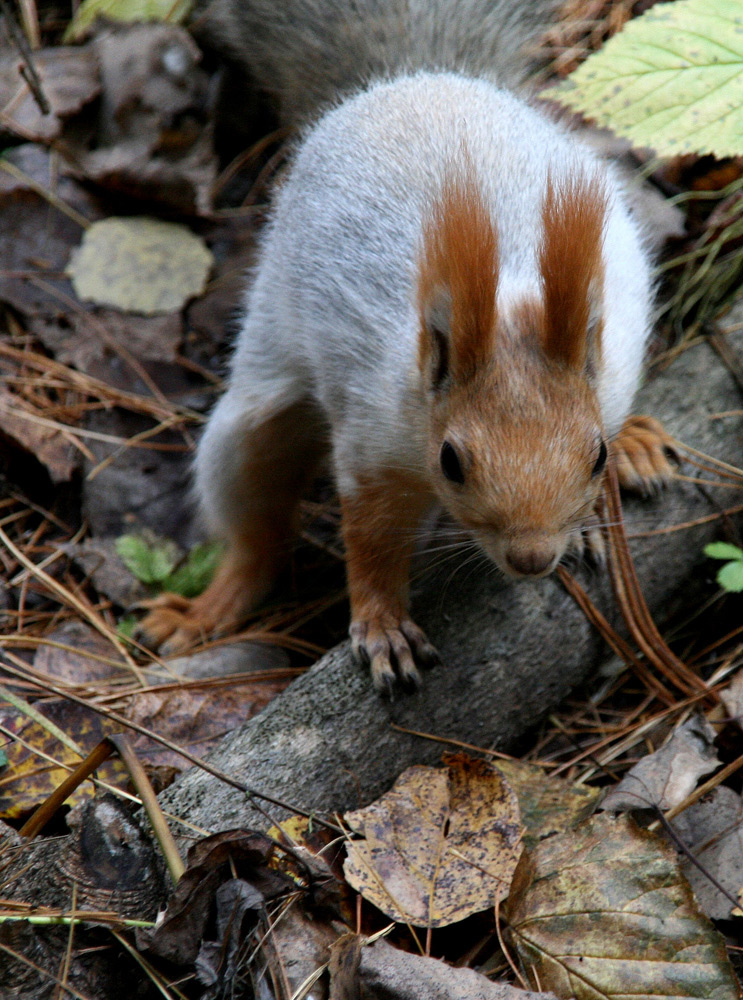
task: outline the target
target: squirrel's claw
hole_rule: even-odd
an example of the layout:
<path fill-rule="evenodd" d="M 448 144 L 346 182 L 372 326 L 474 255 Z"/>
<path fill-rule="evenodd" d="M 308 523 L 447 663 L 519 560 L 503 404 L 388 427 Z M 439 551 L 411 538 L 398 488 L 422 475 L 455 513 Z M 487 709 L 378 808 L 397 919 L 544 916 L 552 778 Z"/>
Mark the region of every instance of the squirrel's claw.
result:
<path fill-rule="evenodd" d="M 149 648 L 158 650 L 164 656 L 179 654 L 184 652 L 204 638 L 211 629 L 204 627 L 204 623 L 194 619 L 192 613 L 193 601 L 172 593 L 166 593 L 144 603 L 149 609 L 148 613 L 135 630 L 134 638 Z"/>
<path fill-rule="evenodd" d="M 682 461 L 674 439 L 666 432 L 659 421 L 649 416 L 637 415 L 628 417 L 612 444 L 612 448 L 620 487 L 646 496 L 656 493 L 673 478 L 675 467 Z"/>
<path fill-rule="evenodd" d="M 350 630 L 354 655 L 360 663 L 370 667 L 373 683 L 378 691 L 391 699 L 397 682 L 408 692 L 417 691 L 422 681 L 416 664 L 427 667 L 440 663 L 440 656 L 420 628 L 410 618 L 397 621 L 378 619 L 353 621 Z"/>
<path fill-rule="evenodd" d="M 606 563 L 606 546 L 602 530 L 598 522 L 587 522 L 580 531 L 572 535 L 569 542 L 567 551 L 569 555 L 579 560 L 586 558 L 599 568 Z"/>

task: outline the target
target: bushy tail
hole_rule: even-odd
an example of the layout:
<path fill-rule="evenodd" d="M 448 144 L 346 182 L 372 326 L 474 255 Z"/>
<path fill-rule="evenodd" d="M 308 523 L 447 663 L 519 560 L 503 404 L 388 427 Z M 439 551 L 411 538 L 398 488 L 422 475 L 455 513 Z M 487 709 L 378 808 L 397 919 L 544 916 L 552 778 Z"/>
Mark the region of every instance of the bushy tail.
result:
<path fill-rule="evenodd" d="M 281 120 L 290 124 L 301 123 L 344 95 L 377 78 L 419 69 L 451 69 L 495 80 L 511 89 L 523 83 L 534 63 L 530 49 L 550 23 L 563 0 L 213 0 L 205 15 L 207 33 L 247 69 L 259 88 L 273 94 L 278 101 Z"/>

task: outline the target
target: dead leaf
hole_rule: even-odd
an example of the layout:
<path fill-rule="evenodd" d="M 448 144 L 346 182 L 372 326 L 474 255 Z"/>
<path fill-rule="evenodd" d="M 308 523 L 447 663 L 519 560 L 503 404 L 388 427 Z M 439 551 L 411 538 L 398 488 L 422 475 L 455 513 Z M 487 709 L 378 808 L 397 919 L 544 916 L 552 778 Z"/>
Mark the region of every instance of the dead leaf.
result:
<path fill-rule="evenodd" d="M 126 715 L 130 720 L 145 726 L 199 756 L 204 756 L 215 743 L 258 712 L 290 683 L 290 678 L 275 681 L 237 682 L 229 687 L 183 689 L 132 695 Z M 170 765 L 182 770 L 185 766 L 184 757 L 138 734 L 132 742 L 139 756 L 151 765 L 159 766 Z"/>
<path fill-rule="evenodd" d="M 266 943 L 275 953 L 278 967 L 283 968 L 292 996 L 307 979 L 327 962 L 329 949 L 338 936 L 338 931 L 320 919 L 311 919 L 296 901 L 282 912 L 281 918 L 273 923 L 271 934 L 267 938 Z"/>
<path fill-rule="evenodd" d="M 67 543 L 63 546 L 65 551 L 92 581 L 97 591 L 111 600 L 116 604 L 126 608 L 145 597 L 148 592 L 146 587 L 136 580 L 124 565 L 116 551 L 116 539 L 112 537 L 100 537 L 86 540 L 79 544 Z"/>
<path fill-rule="evenodd" d="M 8 760 L 8 766 L 0 783 L 0 815 L 8 819 L 15 819 L 28 813 L 46 799 L 69 774 L 68 770 L 47 760 L 42 754 L 73 767 L 80 763 L 81 758 L 38 723 L 0 699 L 0 724 L 19 740 L 10 739 L 5 747 Z M 91 711 L 71 702 L 55 699 L 34 705 L 42 714 L 71 737 L 84 753 L 88 753 L 107 735 L 120 731 L 120 727 Z M 96 772 L 95 776 L 124 789 L 128 784 L 128 773 L 118 756 L 107 760 Z M 95 789 L 91 781 L 84 781 L 67 800 L 67 805 L 73 806 L 94 795 Z"/>
<path fill-rule="evenodd" d="M 201 52 L 186 29 L 171 24 L 150 23 L 125 25 L 102 25 L 89 44 L 99 63 L 102 89 L 99 118 L 86 133 L 84 121 L 72 121 L 62 136 L 70 155 L 70 170 L 106 188 L 134 198 L 164 205 L 184 215 L 209 215 L 212 205 L 212 190 L 219 166 L 212 142 L 213 128 L 212 101 L 209 76 L 200 68 Z"/>
<path fill-rule="evenodd" d="M 640 760 L 606 796 L 600 806 L 602 810 L 650 809 L 654 807 L 664 812 L 683 802 L 696 786 L 700 777 L 715 770 L 720 764 L 713 746 L 716 731 L 699 715 L 692 717 L 679 727 L 664 747 Z"/>
<path fill-rule="evenodd" d="M 34 52 L 34 67 L 38 75 L 42 90 L 50 105 L 50 113 L 43 114 L 27 83 L 19 72 L 24 62 L 15 52 L 0 59 L 0 126 L 8 129 L 23 138 L 47 143 L 60 136 L 65 119 L 73 116 L 98 96 L 100 89 L 97 60 L 92 52 L 84 47 L 55 46 Z"/>
<path fill-rule="evenodd" d="M 720 691 L 720 697 L 730 719 L 743 729 L 743 670 L 739 670 L 736 674 L 730 684 Z"/>
<path fill-rule="evenodd" d="M 158 436 L 158 441 L 174 445 L 185 450 L 165 452 L 126 447 L 119 443 L 90 439 L 87 444 L 95 459 L 84 466 L 86 477 L 83 482 L 83 512 L 95 536 L 120 535 L 146 526 L 165 536 L 172 538 L 185 548 L 191 547 L 197 530 L 192 517 L 190 457 L 184 447 L 182 435 L 166 432 Z M 95 413 L 88 425 L 96 430 L 123 440 L 152 427 L 152 420 L 115 409 Z M 99 470 L 92 480 L 88 475 L 93 468 Z M 99 463 L 107 461 L 107 465 L 99 469 Z"/>
<path fill-rule="evenodd" d="M 657 836 L 639 828 L 628 816 L 612 817 L 606 814 L 589 819 L 576 829 L 546 838 L 530 853 L 525 852 L 517 868 L 506 912 L 512 938 L 529 981 L 554 991 L 558 997 L 579 1000 L 630 996 L 635 1000 L 656 1000 L 660 997 L 697 997 L 709 1000 L 737 1000 L 739 991 L 723 940 L 700 910 L 681 871 L 674 851 Z"/>
<path fill-rule="evenodd" d="M 521 848 L 521 829 L 517 797 L 500 773 L 488 763 L 461 755 L 450 758 L 447 770 L 417 766 L 405 770 L 391 790 L 367 808 L 346 814 L 346 821 L 363 839 L 350 841 L 344 870 L 349 883 L 392 919 L 420 926 L 441 927 L 487 908 L 506 894 Z"/>
<path fill-rule="evenodd" d="M 68 268 L 76 293 L 80 299 L 130 312 L 148 315 L 177 311 L 190 299 L 202 293 L 212 264 L 212 256 L 201 239 L 185 226 L 143 216 L 121 218 L 111 217 L 96 223 L 86 230 L 79 248 L 73 253 Z"/>
<path fill-rule="evenodd" d="M 40 674 L 78 684 L 128 678 L 131 674 L 110 642 L 89 626 L 80 621 L 73 620 L 65 623 L 43 637 L 51 645 L 39 645 L 34 656 L 33 667 Z M 121 665 L 116 667 L 111 660 L 119 661 Z"/>
<path fill-rule="evenodd" d="M 47 424 L 45 412 L 4 386 L 0 385 L 0 434 L 20 449 L 36 459 L 46 468 L 52 483 L 57 484 L 70 481 L 81 463 L 83 457 L 63 432 Z"/>
<path fill-rule="evenodd" d="M 65 33 L 65 40 L 79 40 L 96 19 L 101 17 L 111 21 L 133 22 L 156 21 L 167 21 L 171 23 L 181 23 L 188 15 L 192 6 L 192 0 L 136 0 L 84 0 L 77 8 L 74 16 Z"/>
<path fill-rule="evenodd" d="M 198 841 L 188 852 L 188 866 L 169 901 L 166 912 L 154 931 L 138 935 L 138 941 L 153 953 L 178 964 L 191 964 L 196 960 L 213 910 L 215 894 L 219 886 L 236 878 L 252 887 L 251 900 L 270 900 L 293 890 L 295 886 L 288 877 L 268 867 L 274 844 L 261 833 L 230 829 Z"/>
<path fill-rule="evenodd" d="M 727 891 L 733 898 L 737 897 L 743 885 L 743 800 L 734 790 L 726 786 L 717 786 L 709 795 L 686 809 L 672 821 L 673 829 L 696 859 Z M 693 889 L 700 906 L 713 919 L 722 920 L 730 918 L 733 904 L 688 857 L 680 855 L 681 866 Z"/>
<path fill-rule="evenodd" d="M 504 776 L 518 797 L 521 820 L 524 827 L 524 845 L 531 849 L 540 839 L 565 830 L 591 815 L 601 794 L 600 790 L 582 785 L 575 785 L 545 773 L 543 768 L 524 761 L 502 759 L 494 765 Z"/>
<path fill-rule="evenodd" d="M 245 953 L 247 930 L 255 925 L 265 905 L 264 897 L 249 882 L 235 878 L 224 882 L 218 886 L 214 894 L 214 917 L 216 938 L 202 941 L 194 963 L 197 980 L 208 988 L 200 1000 L 217 1000 L 222 997 L 233 995 L 237 992 L 237 977 L 245 971 L 240 967 Z"/>

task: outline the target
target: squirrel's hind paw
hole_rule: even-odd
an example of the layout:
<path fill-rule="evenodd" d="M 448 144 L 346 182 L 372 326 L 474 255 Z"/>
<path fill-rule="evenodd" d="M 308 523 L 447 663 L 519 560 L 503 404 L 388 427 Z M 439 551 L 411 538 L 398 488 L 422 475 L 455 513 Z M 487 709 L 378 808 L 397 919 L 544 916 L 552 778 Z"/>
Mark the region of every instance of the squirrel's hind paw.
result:
<path fill-rule="evenodd" d="M 666 432 L 659 421 L 649 416 L 639 415 L 628 417 L 612 444 L 612 448 L 620 487 L 647 496 L 655 493 L 673 479 L 675 468 L 681 461 L 674 439 Z"/>
<path fill-rule="evenodd" d="M 173 593 L 164 593 L 146 603 L 149 612 L 138 626 L 136 637 L 145 645 L 167 656 L 179 654 L 208 639 L 236 630 L 256 603 L 256 589 L 249 586 L 248 579 L 240 563 L 226 558 L 220 566 L 214 579 L 206 591 L 196 598 L 188 599 Z M 266 588 L 259 592 L 261 597 Z"/>
<path fill-rule="evenodd" d="M 166 656 L 183 653 L 207 637 L 213 629 L 213 622 L 199 623 L 191 613 L 193 602 L 174 593 L 165 593 L 145 603 L 150 610 L 138 626 L 134 637 L 144 645 Z"/>
<path fill-rule="evenodd" d="M 375 689 L 392 699 L 396 682 L 400 683 L 406 691 L 411 692 L 420 687 L 421 679 L 416 664 L 426 668 L 441 663 L 440 656 L 425 634 L 411 619 L 393 620 L 393 616 L 382 616 L 354 620 L 351 625 L 350 632 L 354 654 L 359 661 L 370 668 Z"/>

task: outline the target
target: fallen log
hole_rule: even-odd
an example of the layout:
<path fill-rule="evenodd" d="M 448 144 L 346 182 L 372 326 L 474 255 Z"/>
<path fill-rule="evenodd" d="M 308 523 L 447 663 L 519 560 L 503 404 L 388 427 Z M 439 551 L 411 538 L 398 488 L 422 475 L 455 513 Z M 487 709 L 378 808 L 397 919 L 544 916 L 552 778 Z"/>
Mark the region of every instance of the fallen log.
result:
<path fill-rule="evenodd" d="M 362 806 L 388 788 L 399 773 L 411 764 L 437 762 L 443 745 L 399 730 L 397 726 L 484 747 L 509 748 L 609 657 L 607 648 L 555 576 L 535 583 L 514 583 L 504 580 L 484 562 L 424 575 L 414 595 L 413 615 L 439 648 L 444 665 L 425 673 L 422 691 L 385 703 L 373 689 L 368 675 L 351 658 L 348 642 L 338 646 L 209 755 L 208 762 L 252 788 L 304 810 L 327 813 Z M 740 415 L 714 420 L 713 414 L 741 408 L 741 390 L 729 368 L 705 341 L 688 348 L 642 390 L 636 410 L 659 417 L 671 434 L 692 447 L 737 465 L 743 463 L 743 420 Z M 703 544 L 722 535 L 724 520 L 709 519 L 691 528 L 636 538 L 630 543 L 639 579 L 651 612 L 662 620 L 671 604 L 684 599 L 703 560 Z M 267 815 L 250 797 L 194 766 L 160 797 L 165 811 L 212 831 L 240 826 L 266 829 Z M 662 495 L 646 500 L 631 500 L 625 505 L 628 534 L 702 519 L 743 501 L 740 492 L 677 481 Z M 611 623 L 619 624 L 607 573 L 583 565 L 577 575 Z M 729 345 L 743 351 L 743 338 L 730 319 Z M 267 806 L 273 818 L 281 818 L 282 810 Z"/>

